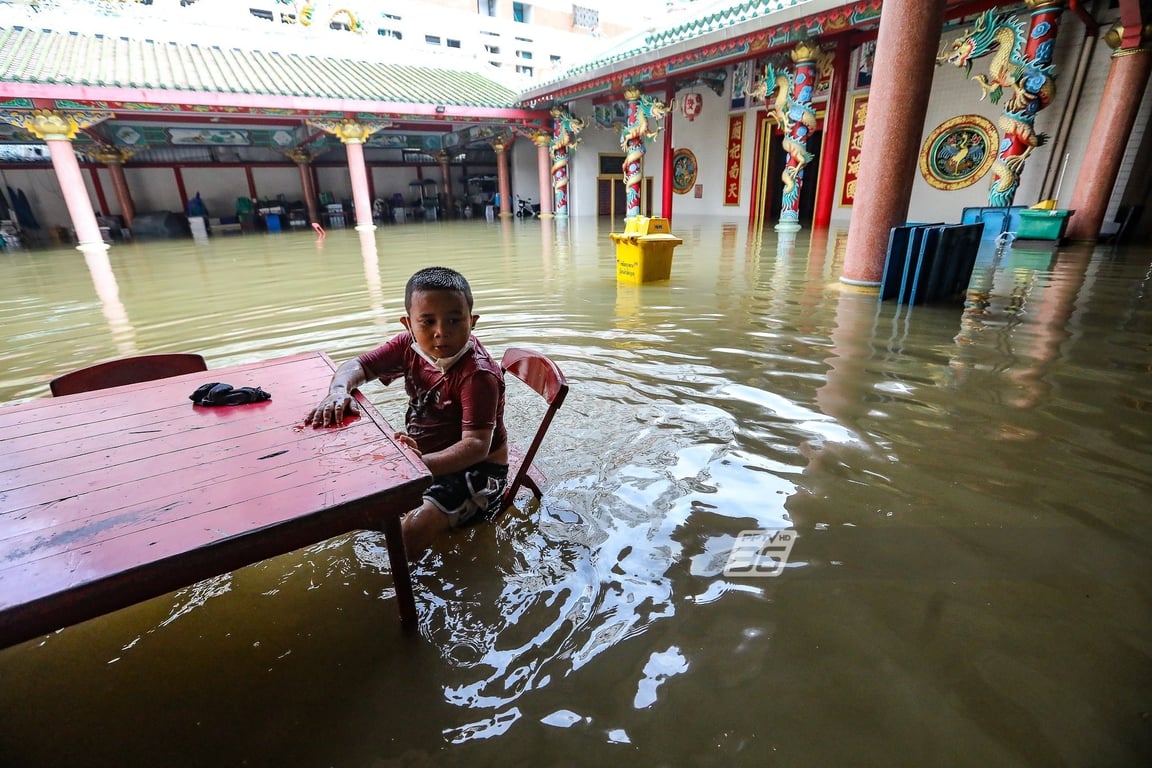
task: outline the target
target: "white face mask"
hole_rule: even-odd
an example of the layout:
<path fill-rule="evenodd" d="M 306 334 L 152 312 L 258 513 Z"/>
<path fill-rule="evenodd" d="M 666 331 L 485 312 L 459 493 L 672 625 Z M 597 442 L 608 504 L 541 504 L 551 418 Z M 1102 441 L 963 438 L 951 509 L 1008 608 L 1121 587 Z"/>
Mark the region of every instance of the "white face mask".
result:
<path fill-rule="evenodd" d="M 460 359 L 468 352 L 473 349 L 473 342 L 470 338 L 461 350 L 453 356 L 446 358 L 435 358 L 429 355 L 422 350 L 417 343 L 413 342 L 411 346 L 423 359 L 427 361 L 443 373 L 445 373 Z"/>

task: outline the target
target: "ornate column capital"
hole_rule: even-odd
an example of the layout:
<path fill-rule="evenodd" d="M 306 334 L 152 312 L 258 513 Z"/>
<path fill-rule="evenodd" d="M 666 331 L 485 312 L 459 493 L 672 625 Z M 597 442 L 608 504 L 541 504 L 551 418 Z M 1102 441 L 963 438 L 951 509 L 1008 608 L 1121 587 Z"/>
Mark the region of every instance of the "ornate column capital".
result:
<path fill-rule="evenodd" d="M 126 148 L 105 146 L 84 153 L 92 160 L 109 166 L 114 165 L 122 165 L 130 159 L 133 155 L 142 150 L 148 148 L 143 146 L 138 147 Z"/>
<path fill-rule="evenodd" d="M 819 60 L 825 55 L 822 46 L 814 41 L 808 40 L 802 40 L 797 43 L 790 53 L 791 60 L 796 64 L 806 62 Z"/>
<path fill-rule="evenodd" d="M 1040 9 L 1059 6 L 1062 7 L 1066 5 L 1066 0 L 1025 0 L 1027 7 L 1033 11 Z"/>
<path fill-rule="evenodd" d="M 294 149 L 283 152 L 287 157 L 299 165 L 309 165 L 315 157 L 315 153 L 305 149 Z"/>
<path fill-rule="evenodd" d="M 1149 51 L 1152 46 L 1152 24 L 1144 25 L 1139 31 L 1139 45 L 1132 47 L 1122 47 L 1125 37 L 1132 38 L 1135 34 L 1132 30 L 1128 29 L 1117 23 L 1106 32 L 1103 38 L 1106 44 L 1113 49 L 1113 57 L 1126 56 Z"/>
<path fill-rule="evenodd" d="M 359 120 L 348 118 L 340 119 L 308 119 L 306 123 L 336 136 L 345 144 L 364 144 L 372 134 L 391 126 L 392 122 L 373 120 Z"/>
<path fill-rule="evenodd" d="M 492 141 L 491 144 L 495 152 L 498 154 L 505 152 L 509 143 L 503 138 L 497 138 Z"/>
<path fill-rule="evenodd" d="M 113 117 L 113 113 L 108 111 L 56 110 L 0 110 L 0 120 L 24 130 L 41 140 L 63 140 L 72 141 L 81 129 L 86 128 Z"/>
<path fill-rule="evenodd" d="M 631 85 L 624 90 L 624 98 L 628 101 L 633 101 L 637 100 L 641 97 L 642 93 L 641 89 L 637 86 Z"/>
<path fill-rule="evenodd" d="M 548 147 L 552 141 L 552 134 L 544 131 L 539 131 L 533 134 L 532 139 L 533 143 L 538 147 Z"/>

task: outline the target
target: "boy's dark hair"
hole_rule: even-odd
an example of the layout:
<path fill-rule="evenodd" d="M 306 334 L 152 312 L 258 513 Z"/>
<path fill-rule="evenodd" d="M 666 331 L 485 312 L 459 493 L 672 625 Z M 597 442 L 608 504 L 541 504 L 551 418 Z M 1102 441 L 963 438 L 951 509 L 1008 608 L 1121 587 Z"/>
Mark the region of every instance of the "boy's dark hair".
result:
<path fill-rule="evenodd" d="M 454 270 L 443 267 L 427 267 L 416 272 L 408 280 L 405 291 L 405 312 L 411 311 L 411 299 L 414 292 L 439 290 L 446 291 L 455 291 L 463 293 L 470 311 L 473 307 L 473 295 L 468 281 L 459 273 Z"/>

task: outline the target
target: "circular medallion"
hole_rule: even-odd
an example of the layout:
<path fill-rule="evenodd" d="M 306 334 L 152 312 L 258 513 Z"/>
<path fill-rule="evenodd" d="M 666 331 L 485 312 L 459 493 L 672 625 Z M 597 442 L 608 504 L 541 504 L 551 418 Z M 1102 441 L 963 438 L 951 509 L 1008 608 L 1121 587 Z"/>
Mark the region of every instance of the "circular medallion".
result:
<path fill-rule="evenodd" d="M 980 115 L 962 115 L 943 122 L 932 131 L 925 140 L 920 153 L 919 166 L 924 179 L 934 188 L 946 190 L 958 190 L 972 185 L 988 172 L 995 160 L 998 145 L 996 128 L 990 121 Z"/>
<path fill-rule="evenodd" d="M 676 149 L 673 156 L 672 166 L 673 172 L 673 190 L 678 194 L 685 194 L 691 190 L 695 184 L 697 177 L 697 162 L 693 153 L 687 149 Z"/>

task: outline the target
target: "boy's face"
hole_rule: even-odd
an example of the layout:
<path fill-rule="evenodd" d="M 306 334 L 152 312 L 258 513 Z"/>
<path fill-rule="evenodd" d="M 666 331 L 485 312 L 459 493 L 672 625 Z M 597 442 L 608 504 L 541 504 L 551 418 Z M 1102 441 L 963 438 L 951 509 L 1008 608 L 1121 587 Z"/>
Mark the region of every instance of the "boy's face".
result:
<path fill-rule="evenodd" d="M 449 358 L 461 351 L 469 339 L 473 328 L 479 316 L 471 314 L 465 297 L 460 291 L 442 290 L 428 291 L 417 291 L 412 294 L 408 316 L 401 318 L 402 324 L 411 332 L 422 351 L 433 358 Z"/>

